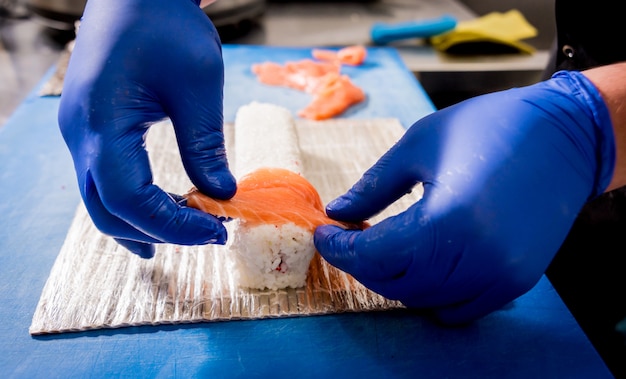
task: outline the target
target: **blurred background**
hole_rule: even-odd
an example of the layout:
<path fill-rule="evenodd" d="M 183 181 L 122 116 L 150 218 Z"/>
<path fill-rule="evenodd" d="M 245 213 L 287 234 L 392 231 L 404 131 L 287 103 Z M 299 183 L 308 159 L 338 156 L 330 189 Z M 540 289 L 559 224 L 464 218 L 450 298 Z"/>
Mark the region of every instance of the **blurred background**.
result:
<path fill-rule="evenodd" d="M 548 59 L 548 51 L 554 38 L 554 7 L 553 0 L 367 0 L 358 1 L 244 0 L 221 0 L 203 9 L 216 26 L 224 43 L 287 46 L 331 46 L 354 44 L 372 45 L 369 30 L 375 22 L 395 23 L 436 18 L 448 13 L 460 21 L 469 20 L 493 11 L 506 11 L 516 7 L 538 31 L 537 36 L 526 41 L 538 50 L 532 55 L 513 54 L 501 55 L 467 54 L 462 57 L 453 57 L 437 52 L 422 39 L 409 39 L 391 43 L 399 49 L 406 64 L 417 76 L 435 104 L 439 108 L 477 94 L 534 82 L 539 79 Z M 67 42 L 74 38 L 74 23 L 81 15 L 87 0 L 0 0 L 0 126 L 46 72 L 59 58 Z"/>

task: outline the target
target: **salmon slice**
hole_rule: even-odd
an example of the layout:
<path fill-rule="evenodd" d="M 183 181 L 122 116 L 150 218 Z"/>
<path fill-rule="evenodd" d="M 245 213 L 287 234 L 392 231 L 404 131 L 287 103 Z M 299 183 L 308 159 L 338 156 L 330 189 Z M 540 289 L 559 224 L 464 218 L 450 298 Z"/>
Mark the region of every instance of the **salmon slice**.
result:
<path fill-rule="evenodd" d="M 362 229 L 366 224 L 360 225 L 339 222 L 330 218 L 326 215 L 322 201 L 315 187 L 302 176 L 289 170 L 278 168 L 261 168 L 242 177 L 238 184 L 237 192 L 234 197 L 228 200 L 213 199 L 201 193 L 195 188 L 185 195 L 187 199 L 187 205 L 218 217 L 233 218 L 240 219 L 250 226 L 266 224 L 280 226 L 288 223 L 292 223 L 313 232 L 317 226 L 328 224 L 336 225 L 348 229 Z"/>
<path fill-rule="evenodd" d="M 330 118 L 340 114 L 353 105 L 362 102 L 365 98 L 365 93 L 358 87 L 352 83 L 348 76 L 335 74 L 327 74 L 321 81 L 316 89 L 313 101 L 297 114 L 301 117 L 314 120 L 321 120 Z"/>
<path fill-rule="evenodd" d="M 361 45 L 354 45 L 345 47 L 336 51 L 324 49 L 312 49 L 312 56 L 316 59 L 323 61 L 336 62 L 343 64 L 355 66 L 360 65 L 364 62 L 367 55 L 367 51 L 365 47 Z"/>
<path fill-rule="evenodd" d="M 367 52 L 364 46 L 356 45 L 343 48 L 337 51 L 321 49 L 312 49 L 312 56 L 320 61 L 308 59 L 287 62 L 283 65 L 272 62 L 265 62 L 252 65 L 252 70 L 260 82 L 268 85 L 283 86 L 306 92 L 314 96 L 312 102 L 298 112 L 298 116 L 313 120 L 322 120 L 334 117 L 342 113 L 350 107 L 364 100 L 365 96 L 364 92 L 351 81 L 349 77 L 340 73 L 342 64 L 359 65 L 363 63 Z"/>
<path fill-rule="evenodd" d="M 320 80 L 328 73 L 340 73 L 340 64 L 336 62 L 317 62 L 309 59 L 305 59 L 300 61 L 294 61 L 286 62 L 284 66 L 273 62 L 266 62 L 252 65 L 252 71 L 257 75 L 257 79 L 262 83 L 269 85 L 280 86 L 284 86 L 310 93 L 314 92 Z"/>

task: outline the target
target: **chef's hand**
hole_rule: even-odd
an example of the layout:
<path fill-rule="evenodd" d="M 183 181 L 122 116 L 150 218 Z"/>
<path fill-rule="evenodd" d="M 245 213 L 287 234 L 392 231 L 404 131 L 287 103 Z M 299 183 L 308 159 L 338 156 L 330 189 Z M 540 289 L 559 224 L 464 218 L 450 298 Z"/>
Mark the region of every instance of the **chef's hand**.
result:
<path fill-rule="evenodd" d="M 154 256 L 153 243 L 172 243 L 186 245 L 224 242 L 227 236 L 224 226 L 215 218 L 200 211 L 178 205 L 176 197 L 165 192 L 154 184 L 144 140 L 151 123 L 171 117 L 184 166 L 192 182 L 204 193 L 217 198 L 230 198 L 236 190 L 235 181 L 229 170 L 225 153 L 223 133 L 223 65 L 220 40 L 215 28 L 196 1 L 188 0 L 90 0 L 87 4 L 65 79 L 59 114 L 59 124 L 74 161 L 82 197 L 92 219 L 97 227 L 134 253 L 146 258 Z"/>
<path fill-rule="evenodd" d="M 352 221 L 369 219 L 421 182 L 424 186 L 424 197 L 401 214 L 386 219 L 364 231 L 347 231 L 331 226 L 318 227 L 315 234 L 315 247 L 329 263 L 351 274 L 368 288 L 390 299 L 397 299 L 409 307 L 429 310 L 442 322 L 454 324 L 471 321 L 499 308 L 531 289 L 539 279 L 560 246 L 584 203 L 605 190 L 613 173 L 615 152 L 613 131 L 608 110 L 594 86 L 580 73 L 558 73 L 549 81 L 526 87 L 476 97 L 434 113 L 418 121 L 347 193 L 327 205 L 327 213 L 334 219 Z"/>

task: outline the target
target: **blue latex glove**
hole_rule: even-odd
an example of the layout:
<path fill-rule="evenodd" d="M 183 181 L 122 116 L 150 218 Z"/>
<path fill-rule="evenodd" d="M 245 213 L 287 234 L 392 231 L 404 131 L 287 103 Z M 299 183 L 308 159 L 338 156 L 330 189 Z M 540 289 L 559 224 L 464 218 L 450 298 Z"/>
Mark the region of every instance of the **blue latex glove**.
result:
<path fill-rule="evenodd" d="M 315 247 L 329 263 L 351 274 L 367 287 L 388 298 L 399 300 L 409 307 L 429 310 L 441 321 L 447 323 L 464 323 L 483 316 L 501 307 L 532 288 L 541 276 L 563 241 L 583 204 L 605 190 L 613 174 L 615 155 L 614 137 L 608 110 L 596 89 L 582 74 L 561 72 L 548 81 L 531 86 L 476 97 L 434 113 L 418 121 L 347 193 L 327 205 L 327 213 L 337 220 L 356 221 L 365 220 L 378 213 L 421 181 L 424 186 L 424 197 L 401 214 L 386 219 L 364 231 L 346 231 L 330 225 L 319 227 L 315 234 Z"/>
<path fill-rule="evenodd" d="M 192 182 L 205 194 L 218 198 L 232 198 L 237 186 L 227 164 L 223 133 L 223 64 L 219 37 L 212 23 L 198 5 L 200 1 L 184 0 L 90 0 L 87 4 L 65 79 L 59 114 L 60 128 L 73 158 L 83 200 L 96 226 L 133 252 L 148 259 L 154 255 L 153 243 L 172 243 L 186 245 L 226 242 L 226 230 L 219 220 L 200 211 L 179 205 L 176 197 L 165 192 L 154 184 L 144 140 L 150 125 L 169 116 L 174 126 L 183 164 Z"/>

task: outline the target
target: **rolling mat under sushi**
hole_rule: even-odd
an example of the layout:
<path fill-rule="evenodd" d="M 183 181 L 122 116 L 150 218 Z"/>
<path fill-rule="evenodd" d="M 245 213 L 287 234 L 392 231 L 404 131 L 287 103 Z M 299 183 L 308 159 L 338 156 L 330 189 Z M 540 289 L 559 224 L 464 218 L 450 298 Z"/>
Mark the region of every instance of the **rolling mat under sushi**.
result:
<path fill-rule="evenodd" d="M 271 291 L 239 288 L 226 266 L 230 246 L 189 246 L 159 245 L 154 259 L 146 260 L 129 253 L 111 238 L 101 234 L 93 225 L 82 203 L 78 208 L 71 226 L 42 293 L 29 330 L 32 335 L 129 326 L 304 316 L 344 312 L 376 311 L 403 307 L 400 303 L 386 299 L 368 290 L 348 275 L 332 267 L 317 255 L 312 261 L 306 286 L 301 288 Z M 316 187 L 325 203 L 346 191 L 405 131 L 399 122 L 392 119 L 354 120 L 350 118 L 319 122 L 297 120 L 297 128 L 306 176 Z M 192 186 L 183 171 L 170 122 L 163 122 L 152 127 L 147 138 L 156 184 L 172 193 L 184 193 Z M 374 219 L 372 223 L 403 210 L 419 198 L 421 191 L 413 191 Z M 232 125 L 226 125 L 225 132 L 229 156 L 234 156 Z"/>

